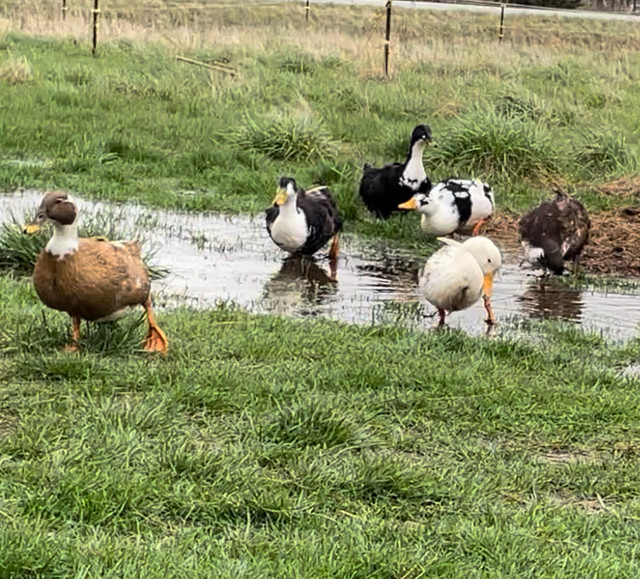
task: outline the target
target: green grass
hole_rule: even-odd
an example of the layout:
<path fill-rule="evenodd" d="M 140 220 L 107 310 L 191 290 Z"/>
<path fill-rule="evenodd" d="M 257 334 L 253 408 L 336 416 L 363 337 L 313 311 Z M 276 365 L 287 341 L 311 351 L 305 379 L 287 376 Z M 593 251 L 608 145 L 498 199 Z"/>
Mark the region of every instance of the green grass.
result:
<path fill-rule="evenodd" d="M 252 315 L 227 305 L 204 313 L 182 309 L 159 315 L 170 342 L 168 357 L 146 356 L 141 350 L 145 322 L 135 313 L 115 324 L 84 326 L 81 354 L 61 352 L 69 337 L 69 317 L 43 308 L 28 280 L 0 274 L 0 574 L 7 577 L 106 576 L 423 578 L 427 577 L 638 577 L 639 458 L 639 381 L 621 373 L 640 359 L 640 341 L 615 344 L 570 326 L 532 322 L 531 339 L 471 338 L 458 331 L 413 331 L 394 326 L 355 327 L 319 319 L 303 321 Z M 29 187 L 66 189 L 93 199 L 140 202 L 157 207 L 256 213 L 270 203 L 278 175 L 293 174 L 302 185 L 321 179 L 335 191 L 348 230 L 428 250 L 414 216 L 380 223 L 367 217 L 356 194 L 362 163 L 402 159 L 412 126 L 428 121 L 439 145 L 425 154 L 433 178 L 471 175 L 492 180 L 500 210 L 521 212 L 548 194 L 550 181 L 566 182 L 591 210 L 611 209 L 627 201 L 599 194 L 599 183 L 637 172 L 639 33 L 623 23 L 512 19 L 503 45 L 495 44 L 495 17 L 395 12 L 391 79 L 380 75 L 381 14 L 374 9 L 313 7 L 311 25 L 305 25 L 302 5 L 167 10 L 163 3 L 115 2 L 104 12 L 106 35 L 115 12 L 125 36 L 101 41 L 97 58 L 90 57 L 84 21 L 78 37 L 55 21 L 58 3 L 42 2 L 26 15 L 22 4 L 0 0 L 0 15 L 28 30 L 31 18 L 51 19 L 53 34 L 2 33 L 0 43 L 0 190 Z M 14 266 L 30 263 L 38 248 L 7 228 Z M 177 61 L 176 55 L 227 63 L 239 72 L 236 78 Z M 69 27 L 82 10 L 73 3 Z M 187 42 L 177 26 L 190 26 Z M 155 34 L 147 44 L 136 35 Z"/>
<path fill-rule="evenodd" d="M 298 321 L 248 314 L 226 306 L 205 313 L 181 310 L 159 316 L 172 344 L 167 358 L 145 356 L 139 349 L 143 333 L 136 316 L 87 334 L 81 354 L 60 353 L 68 334 L 68 316 L 43 310 L 29 284 L 0 276 L 0 375 L 2 407 L 0 414 L 0 517 L 0 569 L 5 576 L 147 576 L 186 574 L 196 577 L 342 577 L 503 576 L 632 577 L 638 574 L 637 548 L 640 495 L 638 488 L 638 379 L 622 378 L 619 371 L 639 359 L 639 341 L 617 346 L 578 330 L 545 324 L 543 343 L 517 343 L 502 339 L 472 339 L 457 331 L 414 332 L 396 327 L 354 327 L 321 320 Z"/>
<path fill-rule="evenodd" d="M 8 31 L 0 39 L 0 189 L 9 190 L 19 187 L 60 188 L 101 200 L 133 200 L 160 207 L 257 213 L 270 203 L 278 175 L 292 174 L 305 186 L 321 179 L 335 192 L 349 231 L 388 237 L 416 246 L 424 241 L 413 218 L 395 232 L 370 220 L 356 194 L 363 164 L 403 159 L 413 125 L 428 121 L 439 145 L 424 154 L 428 171 L 435 180 L 453 175 L 484 178 L 495 187 L 499 210 L 520 213 L 549 195 L 550 182 L 567 182 L 594 212 L 604 206 L 597 185 L 617 177 L 635 175 L 638 166 L 637 85 L 640 63 L 633 52 L 621 52 L 616 38 L 636 42 L 636 31 L 623 23 L 591 23 L 602 42 L 593 49 L 578 41 L 584 23 L 545 18 L 529 21 L 547 32 L 538 43 L 515 36 L 500 47 L 482 36 L 491 20 L 482 16 L 442 15 L 421 10 L 411 21 L 407 11 L 397 11 L 391 78 L 384 78 L 379 72 L 379 53 L 371 43 L 379 31 L 379 10 L 346 7 L 337 21 L 335 9 L 316 7 L 312 24 L 304 25 L 303 13 L 292 6 L 214 7 L 191 25 L 204 39 L 182 47 L 176 39 L 169 48 L 165 37 L 176 34 L 176 22 L 161 20 L 157 41 L 144 43 L 130 36 L 103 41 L 97 57 L 92 57 L 85 40 L 65 34 L 63 24 L 55 23 L 59 36 L 36 37 Z M 207 62 L 224 62 L 239 72 L 235 77 L 175 60 L 178 53 Z M 128 12 L 120 5 L 111 7 L 133 27 L 146 21 L 137 4 Z M 235 25 L 233 35 L 206 42 L 206 26 Z M 421 26 L 437 36 L 419 34 Z M 312 39 L 326 42 L 314 49 Z"/>

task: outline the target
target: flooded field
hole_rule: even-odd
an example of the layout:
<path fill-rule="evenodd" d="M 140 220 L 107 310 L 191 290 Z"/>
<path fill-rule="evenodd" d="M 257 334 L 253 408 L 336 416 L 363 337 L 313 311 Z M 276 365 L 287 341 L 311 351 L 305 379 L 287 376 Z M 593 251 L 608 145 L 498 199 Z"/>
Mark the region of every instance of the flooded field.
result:
<path fill-rule="evenodd" d="M 157 250 L 152 262 L 171 270 L 167 278 L 154 282 L 155 301 L 159 309 L 185 304 L 200 308 L 212 307 L 221 300 L 234 302 L 253 311 L 292 316 L 324 316 L 352 323 L 396 322 L 427 328 L 435 325 L 434 310 L 417 292 L 417 273 L 424 260 L 408 252 L 389 248 L 383 241 L 343 235 L 336 280 L 331 279 L 327 260 L 321 256 L 315 260 L 290 258 L 274 245 L 267 234 L 262 217 L 230 216 L 154 210 L 136 205 L 113 205 L 76 199 L 81 219 L 98 213 L 110 215 L 130 237 L 144 239 L 146 247 Z M 615 339 L 622 339 L 637 335 L 640 322 L 640 299 L 634 295 L 573 289 L 553 278 L 542 279 L 531 271 L 520 267 L 516 249 L 503 248 L 505 264 L 496 279 L 492 303 L 498 322 L 497 333 L 523 332 L 527 320 L 548 318 L 567 320 Z M 0 198 L 0 223 L 23 218 L 25 214 L 33 214 L 40 200 L 41 192 L 24 191 Z M 447 323 L 473 334 L 486 332 L 481 300 L 470 309 L 452 314 Z"/>

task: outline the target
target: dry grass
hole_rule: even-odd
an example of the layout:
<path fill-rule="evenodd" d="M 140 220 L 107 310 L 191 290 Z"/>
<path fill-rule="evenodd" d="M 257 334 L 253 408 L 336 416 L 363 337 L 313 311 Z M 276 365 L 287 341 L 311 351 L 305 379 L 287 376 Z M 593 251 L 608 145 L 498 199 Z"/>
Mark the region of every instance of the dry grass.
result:
<path fill-rule="evenodd" d="M 32 68 L 31 64 L 27 58 L 23 56 L 18 57 L 11 57 L 3 63 L 0 63 L 0 81 L 3 81 L 13 85 L 20 84 L 28 81 L 32 76 Z"/>
<path fill-rule="evenodd" d="M 380 7 L 314 5 L 310 22 L 305 22 L 303 3 L 213 2 L 171 3 L 159 0 L 152 2 L 130 2 L 115 0 L 102 9 L 99 36 L 101 42 L 120 40 L 143 43 L 156 42 L 171 46 L 174 50 L 189 52 L 206 47 L 241 49 L 247 45 L 253 51 L 262 51 L 285 45 L 322 55 L 337 54 L 350 60 L 356 60 L 363 73 L 379 74 L 381 70 L 384 27 L 384 9 Z M 394 72 L 420 61 L 453 67 L 484 66 L 503 71 L 522 63 L 533 66 L 553 63 L 559 55 L 575 49 L 577 54 L 586 47 L 609 51 L 640 48 L 640 30 L 631 23 L 585 20 L 546 16 L 536 17 L 508 17 L 504 44 L 497 44 L 499 14 L 446 13 L 396 8 L 393 15 L 391 49 Z M 0 0 L 0 34 L 17 30 L 31 35 L 61 37 L 89 41 L 91 14 L 89 8 L 71 2 L 66 21 L 62 21 L 58 2 L 52 0 L 23 2 Z"/>

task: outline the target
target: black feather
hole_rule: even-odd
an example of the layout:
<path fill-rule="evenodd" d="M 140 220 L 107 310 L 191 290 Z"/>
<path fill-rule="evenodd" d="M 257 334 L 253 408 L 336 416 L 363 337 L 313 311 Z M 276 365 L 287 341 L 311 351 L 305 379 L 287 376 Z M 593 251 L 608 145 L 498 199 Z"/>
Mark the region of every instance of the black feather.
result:
<path fill-rule="evenodd" d="M 394 211 L 399 211 L 397 206 L 407 201 L 417 192 L 428 193 L 431 189 L 432 184 L 428 176 L 413 188 L 400 182 L 405 168 L 410 159 L 413 145 L 419 140 L 423 140 L 428 143 L 432 140 L 431 129 L 426 125 L 418 125 L 413 129 L 409 146 L 409 152 L 404 163 L 395 162 L 386 164 L 379 168 L 374 168 L 368 163 L 364 164 L 362 177 L 359 188 L 359 193 L 368 210 L 376 216 L 384 219 L 389 218 Z"/>

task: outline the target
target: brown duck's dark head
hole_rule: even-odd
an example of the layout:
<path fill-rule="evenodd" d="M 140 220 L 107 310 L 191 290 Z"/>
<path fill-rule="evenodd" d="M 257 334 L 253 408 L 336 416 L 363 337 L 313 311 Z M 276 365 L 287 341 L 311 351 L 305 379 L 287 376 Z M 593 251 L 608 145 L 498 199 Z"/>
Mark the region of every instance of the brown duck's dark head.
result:
<path fill-rule="evenodd" d="M 53 191 L 45 193 L 40 206 L 33 220 L 23 228 L 23 233 L 34 233 L 38 231 L 45 222 L 50 221 L 55 224 L 63 226 L 73 224 L 77 217 L 77 208 L 72 200 L 66 193 L 62 192 Z"/>

